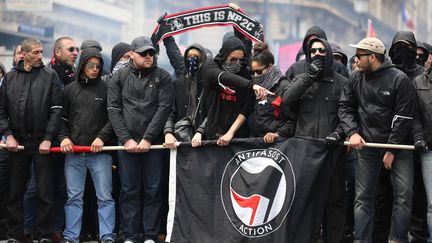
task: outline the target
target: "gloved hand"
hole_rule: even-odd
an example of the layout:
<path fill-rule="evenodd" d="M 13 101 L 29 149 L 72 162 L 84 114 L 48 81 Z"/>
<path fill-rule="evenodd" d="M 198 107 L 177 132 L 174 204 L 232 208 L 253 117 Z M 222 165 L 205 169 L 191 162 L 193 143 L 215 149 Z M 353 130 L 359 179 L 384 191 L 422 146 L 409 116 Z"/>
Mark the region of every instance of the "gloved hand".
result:
<path fill-rule="evenodd" d="M 313 79 L 315 79 L 321 74 L 324 69 L 324 63 L 319 59 L 315 59 L 309 64 L 308 65 L 307 75 Z"/>
<path fill-rule="evenodd" d="M 160 16 L 157 20 L 158 25 L 159 24 L 162 24 L 164 20 L 164 19 L 167 15 L 167 12 L 166 12 Z"/>
<path fill-rule="evenodd" d="M 421 140 L 416 141 L 414 145 L 416 151 L 426 153 L 429 151 L 428 146 L 425 140 L 421 139 Z"/>
<path fill-rule="evenodd" d="M 339 132 L 333 132 L 331 133 L 325 138 L 326 144 L 331 145 L 333 145 L 340 141 L 341 138 L 340 137 L 338 133 Z"/>

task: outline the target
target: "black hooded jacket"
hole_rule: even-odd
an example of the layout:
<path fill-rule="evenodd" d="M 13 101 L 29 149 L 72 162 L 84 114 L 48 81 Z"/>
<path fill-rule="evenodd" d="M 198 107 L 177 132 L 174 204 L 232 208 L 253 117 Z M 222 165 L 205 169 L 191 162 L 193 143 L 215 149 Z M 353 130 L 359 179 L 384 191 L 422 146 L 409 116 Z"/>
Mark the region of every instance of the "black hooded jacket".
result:
<path fill-rule="evenodd" d="M 344 86 L 348 80 L 333 70 L 333 59 L 332 50 L 328 42 L 323 39 L 319 39 L 325 46 L 326 51 L 325 62 L 325 68 L 322 77 L 315 80 L 310 77 L 306 74 L 300 74 L 296 76 L 282 94 L 282 101 L 286 103 L 292 112 L 296 113 L 296 130 L 295 135 L 298 136 L 320 138 L 324 138 L 331 133 L 336 131 L 343 138 L 343 131 L 340 125 L 338 114 L 338 102 Z M 311 64 L 311 59 L 309 49 L 307 47 L 306 58 L 306 63 Z"/>
<path fill-rule="evenodd" d="M 428 71 L 419 76 L 415 78 L 414 83 L 417 92 L 419 109 L 414 122 L 414 141 L 425 139 L 429 146 L 432 146 L 432 84 L 432 71 L 428 69 Z"/>
<path fill-rule="evenodd" d="M 411 61 L 410 65 L 407 67 L 403 67 L 395 63 L 394 58 L 397 51 L 396 48 L 396 43 L 400 42 L 401 41 L 406 41 L 410 43 L 414 48 L 413 52 L 417 46 L 417 43 L 415 37 L 413 33 L 409 31 L 398 31 L 395 35 L 393 39 L 391 47 L 389 50 L 389 55 L 391 59 L 392 57 L 393 63 L 393 64 L 402 71 L 412 80 L 423 73 L 424 72 L 424 68 L 416 63 L 415 56 L 414 57 Z"/>
<path fill-rule="evenodd" d="M 204 64 L 203 69 L 204 90 L 203 99 L 203 105 L 204 112 L 207 117 L 206 133 L 207 139 L 215 139 L 219 136 L 224 135 L 229 129 L 240 113 L 246 117 L 252 112 L 254 104 L 254 94 L 251 88 L 252 84 L 250 73 L 246 70 L 246 63 L 244 62 L 241 71 L 235 74 L 225 71 L 222 66 L 225 60 L 232 51 L 239 50 L 245 51 L 244 45 L 237 37 L 232 37 L 224 42 L 219 52 L 214 59 L 207 60 Z M 236 133 L 234 137 L 248 137 L 250 132 L 245 122 Z M 228 89 L 224 88 L 220 85 L 230 88 Z"/>
<path fill-rule="evenodd" d="M 359 133 L 363 138 L 367 142 L 398 144 L 404 144 L 408 142 L 410 135 L 413 122 L 415 95 L 415 91 L 411 81 L 408 76 L 393 65 L 390 60 L 386 60 L 378 70 L 369 73 L 354 71 L 345 87 L 340 100 L 339 116 L 344 132 L 348 137 L 355 133 Z"/>
<path fill-rule="evenodd" d="M 203 90 L 203 63 L 206 63 L 207 57 L 204 47 L 196 43 L 189 46 L 185 51 L 183 62 L 185 63 L 185 68 L 187 68 L 186 61 L 187 63 L 187 54 L 190 49 L 196 49 L 200 51 L 200 57 L 199 57 L 201 65 L 196 74 L 193 78 L 186 73 L 181 77 L 177 78 L 174 82 L 175 95 L 175 99 L 172 111 L 165 125 L 164 129 L 164 133 L 174 133 L 174 124 L 181 119 L 187 116 L 187 114 L 193 115 L 193 114 L 197 107 L 199 100 L 199 98 Z M 202 109 L 198 109 L 198 111 L 194 122 L 193 120 L 194 130 L 204 135 L 205 131 L 205 124 Z M 190 112 L 189 109 L 193 109 Z"/>
<path fill-rule="evenodd" d="M 130 139 L 134 139 L 137 143 L 144 139 L 152 143 L 162 140 L 163 128 L 172 110 L 174 95 L 173 83 L 170 74 L 165 70 L 156 66 L 156 55 L 154 60 L 153 67 L 144 69 L 135 67 L 132 59 L 128 66 L 117 71 L 111 78 L 109 82 L 108 95 L 108 114 L 118 140 L 123 143 Z"/>
<path fill-rule="evenodd" d="M 30 72 L 24 70 L 24 61 L 20 61 L 15 70 L 8 72 L 5 76 L 0 89 L 0 133 L 6 136 L 13 135 L 18 142 L 22 142 L 31 139 L 41 142 L 43 140 L 52 140 L 56 138 L 61 122 L 61 115 L 62 103 L 60 81 L 56 72 L 49 68 L 44 66 L 32 68 Z"/>
<path fill-rule="evenodd" d="M 101 66 L 103 66 L 103 60 L 99 51 L 94 48 L 87 48 L 81 53 L 76 76 L 77 80 L 66 86 L 63 92 L 63 104 L 64 104 L 62 120 L 63 120 L 62 127 L 59 134 L 59 140 L 61 141 L 66 138 L 70 138 L 75 145 L 87 146 L 91 145 L 95 138 L 100 138 L 106 144 L 114 135 L 113 130 L 108 118 L 107 105 L 107 92 L 108 88 L 106 83 L 101 80 L 102 69 L 99 70 L 98 78 L 90 80 L 84 76 L 84 66 L 90 58 L 95 57 L 101 61 Z"/>

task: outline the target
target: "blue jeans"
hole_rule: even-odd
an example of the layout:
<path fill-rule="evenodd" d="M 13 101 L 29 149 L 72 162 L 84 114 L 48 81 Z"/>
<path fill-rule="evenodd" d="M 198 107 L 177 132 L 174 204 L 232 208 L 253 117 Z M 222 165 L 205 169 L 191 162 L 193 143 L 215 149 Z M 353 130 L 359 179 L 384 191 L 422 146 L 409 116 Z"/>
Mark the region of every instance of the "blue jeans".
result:
<path fill-rule="evenodd" d="M 162 181 L 161 179 L 164 155 L 163 151 L 154 150 L 144 153 L 130 153 L 123 151 L 119 151 L 118 155 L 119 161 L 119 172 L 121 184 L 121 190 L 119 199 L 120 207 L 120 230 L 124 238 L 136 242 L 140 242 L 140 234 L 142 233 L 145 239 L 156 239 L 160 231 L 161 219 L 161 209 L 163 204 L 161 190 Z"/>
<path fill-rule="evenodd" d="M 104 154 L 81 153 L 79 154 L 67 154 L 65 162 L 65 174 L 68 198 L 67 202 L 65 206 L 66 224 L 64 233 L 64 237 L 78 243 L 82 224 L 83 200 L 82 200 L 84 192 L 86 175 L 88 169 L 93 180 L 98 202 L 99 231 L 101 241 L 109 239 L 113 240 L 115 236 L 113 232 L 115 223 L 115 204 L 111 194 L 112 192 L 112 161 L 111 156 Z"/>
<path fill-rule="evenodd" d="M 356 168 L 355 187 L 356 193 L 354 209 L 355 227 L 355 242 L 360 243 L 372 243 L 373 222 L 375 211 L 375 190 L 383 163 L 382 160 L 386 151 L 372 148 L 364 148 L 358 151 L 358 162 Z M 393 207 L 389 240 L 400 242 L 408 243 L 408 228 L 410 223 L 413 191 L 413 164 L 411 151 L 399 151 L 395 153 L 395 158 L 392 165 L 391 176 L 391 182 L 393 190 Z"/>
<path fill-rule="evenodd" d="M 432 172 L 432 152 L 427 152 L 429 153 L 425 153 L 421 154 L 421 164 L 423 177 L 424 185 L 426 190 L 427 204 L 427 222 L 429 234 L 429 237 L 427 241 L 428 243 L 432 243 L 432 176 L 431 178 Z"/>

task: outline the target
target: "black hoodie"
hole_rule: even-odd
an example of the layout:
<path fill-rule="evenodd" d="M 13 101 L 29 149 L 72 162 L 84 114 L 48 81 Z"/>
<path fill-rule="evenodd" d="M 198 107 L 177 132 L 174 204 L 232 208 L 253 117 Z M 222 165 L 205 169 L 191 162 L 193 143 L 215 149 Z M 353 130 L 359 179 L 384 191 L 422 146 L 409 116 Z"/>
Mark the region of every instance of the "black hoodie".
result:
<path fill-rule="evenodd" d="M 202 76 L 203 64 L 207 59 L 206 51 L 202 45 L 196 43 L 191 45 L 185 50 L 184 55 L 184 65 L 186 69 L 188 68 L 187 57 L 187 53 L 192 49 L 196 49 L 200 51 L 200 55 L 199 57 L 201 65 L 198 70 L 196 75 L 193 77 L 189 76 L 186 71 L 184 75 L 178 78 L 174 81 L 175 95 L 175 100 L 174 104 L 173 109 L 165 125 L 164 129 L 164 133 L 174 133 L 174 124 L 181 119 L 188 115 L 192 115 L 196 109 L 199 101 L 198 99 L 203 89 L 203 80 Z M 194 123 L 194 131 L 196 130 L 204 135 L 205 124 L 202 124 L 204 118 L 203 113 L 201 109 L 199 109 L 196 117 Z"/>
<path fill-rule="evenodd" d="M 338 109 L 338 102 L 342 91 L 347 81 L 347 79 L 333 70 L 333 54 L 330 44 L 324 39 L 317 39 L 325 45 L 326 52 L 325 59 L 325 68 L 321 78 L 314 80 L 305 73 L 296 75 L 282 95 L 282 100 L 296 115 L 297 119 L 295 136 L 302 136 L 320 138 L 324 138 L 331 133 L 337 131 L 342 138 L 343 132 L 337 113 Z M 307 48 L 306 57 L 306 64 L 311 63 L 309 48 Z"/>
<path fill-rule="evenodd" d="M 403 66 L 402 67 L 401 63 L 397 63 L 396 59 L 395 59 L 398 53 L 398 51 L 396 48 L 398 42 L 403 41 L 409 42 L 414 48 L 413 51 L 416 52 L 417 43 L 415 37 L 413 33 L 409 31 L 398 31 L 395 35 L 393 39 L 391 47 L 389 50 L 389 55 L 395 65 L 401 70 L 406 73 L 411 80 L 415 80 L 413 79 L 418 76 L 424 72 L 424 68 L 416 63 L 415 56 L 416 58 L 416 54 L 415 53 L 411 60 L 406 60 L 407 64 Z M 405 58 L 407 57 L 403 57 L 401 58 Z"/>
<path fill-rule="evenodd" d="M 66 138 L 70 138 L 75 145 L 89 146 L 98 137 L 106 144 L 114 135 L 113 130 L 108 118 L 107 105 L 107 92 L 108 88 L 106 83 L 101 81 L 102 68 L 99 71 L 97 78 L 91 80 L 85 77 L 83 67 L 91 57 L 97 57 L 101 62 L 103 68 L 103 60 L 99 51 L 94 48 L 87 48 L 81 53 L 77 70 L 76 80 L 70 84 L 66 86 L 63 92 L 63 98 L 64 102 L 62 119 L 63 121 L 61 130 L 59 136 L 60 141 Z"/>
<path fill-rule="evenodd" d="M 250 75 L 246 69 L 246 62 L 243 63 L 243 67 L 239 73 L 235 74 L 225 71 L 222 66 L 226 58 L 232 51 L 239 50 L 245 52 L 245 48 L 242 42 L 236 37 L 229 37 L 223 44 L 219 52 L 213 60 L 207 60 L 204 64 L 203 69 L 204 91 L 203 109 L 208 118 L 206 128 L 206 133 L 207 139 L 216 139 L 218 136 L 223 135 L 227 132 L 240 113 L 246 117 L 253 111 L 254 102 L 254 94 L 251 89 L 252 83 Z M 248 137 L 250 132 L 246 123 L 236 132 L 235 137 Z M 230 88 L 225 90 L 221 85 Z"/>

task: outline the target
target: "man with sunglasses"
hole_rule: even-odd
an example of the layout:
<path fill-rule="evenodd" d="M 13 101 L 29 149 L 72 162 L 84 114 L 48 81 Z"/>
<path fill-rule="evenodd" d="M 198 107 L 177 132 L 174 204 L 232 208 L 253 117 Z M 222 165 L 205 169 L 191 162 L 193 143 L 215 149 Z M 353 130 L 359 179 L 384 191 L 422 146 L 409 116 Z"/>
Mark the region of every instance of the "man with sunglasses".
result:
<path fill-rule="evenodd" d="M 74 65 L 78 55 L 79 49 L 76 45 L 75 41 L 70 37 L 61 37 L 56 40 L 54 44 L 53 51 L 54 54 L 50 62 L 47 66 L 51 68 L 56 71 L 62 83 L 63 87 L 75 80 L 75 67 Z"/>
<path fill-rule="evenodd" d="M 105 153 L 99 153 L 104 145 L 111 139 L 114 134 L 108 118 L 107 105 L 107 83 L 101 80 L 103 60 L 99 51 L 94 48 L 88 48 L 81 53 L 75 81 L 64 88 L 63 95 L 64 105 L 62 118 L 63 122 L 59 135 L 61 151 L 66 154 L 65 165 L 65 173 L 68 199 L 65 205 L 66 224 L 63 243 L 78 243 L 82 224 L 83 202 L 83 197 L 86 179 L 87 169 L 90 173 L 98 200 L 99 237 L 102 243 L 114 243 L 115 206 L 112 196 L 112 174 L 111 170 L 112 160 L 110 155 Z M 73 145 L 91 146 L 91 153 L 73 153 Z"/>
<path fill-rule="evenodd" d="M 411 218 L 413 188 L 413 175 L 412 152 L 400 150 L 380 149 L 364 147 L 366 142 L 395 144 L 407 144 L 410 139 L 415 106 L 415 90 L 409 77 L 393 65 L 390 60 L 385 58 L 385 46 L 379 39 L 370 37 L 362 40 L 357 44 L 351 46 L 356 48 L 356 53 L 358 70 L 353 72 L 340 98 L 339 116 L 344 132 L 348 138 L 352 148 L 357 149 L 358 161 L 355 173 L 355 189 L 356 193 L 354 207 L 355 229 L 355 242 L 372 242 L 375 208 L 375 197 L 376 187 L 380 177 L 380 172 L 382 167 L 389 170 L 393 188 L 393 207 L 390 231 L 388 242 L 408 242 L 408 228 Z"/>
<path fill-rule="evenodd" d="M 288 86 L 282 96 L 282 102 L 288 105 L 289 109 L 296 114 L 296 127 L 295 136 L 308 137 L 323 139 L 330 145 L 337 143 L 344 137 L 337 113 L 339 98 L 347 79 L 334 70 L 333 62 L 334 62 L 332 50 L 330 44 L 324 39 L 320 38 L 316 38 L 311 40 L 307 46 L 306 53 L 307 73 L 297 75 Z M 315 242 L 321 236 L 325 242 L 340 242 L 344 235 L 345 217 L 344 197 L 345 191 L 344 163 L 346 159 L 344 156 L 343 149 L 339 146 L 330 146 L 329 151 L 330 155 L 327 163 L 331 164 L 331 170 L 326 171 L 323 175 L 328 179 L 319 194 L 315 195 L 316 199 L 317 215 L 316 227 L 313 230 Z M 318 235 L 321 223 L 323 227 L 322 236 Z"/>
<path fill-rule="evenodd" d="M 119 164 L 119 173 L 121 182 L 121 189 L 119 201 L 120 205 L 120 228 L 124 242 L 131 243 L 141 242 L 140 234 L 143 234 L 145 243 L 154 243 L 160 231 L 162 200 L 161 192 L 163 163 L 165 159 L 165 151 L 150 150 L 150 144 L 159 144 L 163 142 L 163 129 L 172 109 L 174 94 L 173 82 L 169 73 L 157 66 L 157 58 L 154 46 L 149 38 L 145 36 L 134 38 L 131 44 L 133 52 L 128 66 L 115 73 L 111 79 L 108 92 L 108 109 L 109 117 L 120 144 L 125 145 L 125 151 L 118 152 Z"/>

